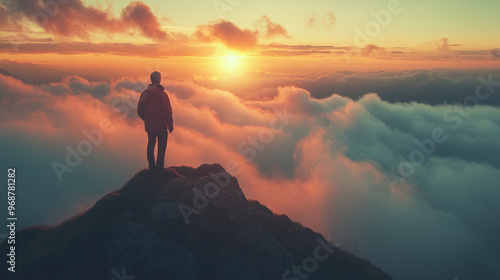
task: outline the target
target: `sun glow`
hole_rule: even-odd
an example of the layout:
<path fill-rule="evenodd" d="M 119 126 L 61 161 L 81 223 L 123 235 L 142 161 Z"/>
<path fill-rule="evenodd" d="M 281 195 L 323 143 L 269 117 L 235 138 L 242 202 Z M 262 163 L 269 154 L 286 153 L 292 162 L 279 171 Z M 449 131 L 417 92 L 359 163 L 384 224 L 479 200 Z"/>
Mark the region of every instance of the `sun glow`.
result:
<path fill-rule="evenodd" d="M 240 58 L 240 56 L 238 55 L 229 55 L 224 57 L 224 63 L 229 67 L 236 67 L 238 65 Z"/>
<path fill-rule="evenodd" d="M 244 69 L 246 64 L 246 56 L 234 51 L 229 51 L 220 56 L 218 57 L 217 57 L 219 68 L 219 69 L 228 74 L 237 74 L 243 71 L 247 70 L 248 69 Z"/>

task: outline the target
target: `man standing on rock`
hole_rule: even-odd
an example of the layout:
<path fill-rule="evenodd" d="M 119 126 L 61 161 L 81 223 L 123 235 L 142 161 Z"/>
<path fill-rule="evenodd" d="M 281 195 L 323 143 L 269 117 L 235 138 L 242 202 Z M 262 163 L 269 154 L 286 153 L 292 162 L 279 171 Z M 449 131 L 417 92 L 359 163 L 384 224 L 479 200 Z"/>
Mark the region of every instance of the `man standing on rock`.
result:
<path fill-rule="evenodd" d="M 169 98 L 162 85 L 160 85 L 161 81 L 161 73 L 156 71 L 151 73 L 151 83 L 146 90 L 143 91 L 139 100 L 137 111 L 138 115 L 145 122 L 145 130 L 148 136 L 147 153 L 147 158 L 150 170 L 162 170 L 164 166 L 164 159 L 168 136 L 168 133 L 173 133 L 173 125 L 172 110 Z M 156 139 L 158 139 L 157 159 L 155 164 L 154 151 L 156 143 Z"/>

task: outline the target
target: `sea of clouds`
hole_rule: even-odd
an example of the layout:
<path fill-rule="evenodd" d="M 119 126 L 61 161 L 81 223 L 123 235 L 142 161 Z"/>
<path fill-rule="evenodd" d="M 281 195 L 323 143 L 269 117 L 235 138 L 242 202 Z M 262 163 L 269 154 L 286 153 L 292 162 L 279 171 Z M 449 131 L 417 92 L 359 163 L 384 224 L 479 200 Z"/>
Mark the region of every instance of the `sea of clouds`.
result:
<path fill-rule="evenodd" d="M 237 178 L 247 198 L 256 199 L 278 213 L 284 213 L 305 225 L 332 237 L 340 245 L 356 242 L 359 254 L 398 279 L 493 279 L 500 274 L 500 221 L 497 216 L 500 211 L 500 159 L 500 109 L 497 102 L 500 89 L 498 76 L 482 72 L 442 70 L 358 74 L 349 72 L 312 75 L 292 75 L 251 72 L 235 77 L 212 79 L 165 80 L 164 84 L 172 103 L 175 127 L 168 140 L 166 165 L 184 165 L 197 166 L 204 163 L 219 163 Z M 1 107 L 0 117 L 2 168 L 17 167 L 17 195 L 19 223 L 24 226 L 42 223 L 53 224 L 89 208 L 103 195 L 120 187 L 138 171 L 146 167 L 146 136 L 142 122 L 135 113 L 138 97 L 147 84 L 146 79 L 126 77 L 104 82 L 91 82 L 79 76 L 68 76 L 60 82 L 35 86 L 26 84 L 14 78 L 0 75 Z"/>

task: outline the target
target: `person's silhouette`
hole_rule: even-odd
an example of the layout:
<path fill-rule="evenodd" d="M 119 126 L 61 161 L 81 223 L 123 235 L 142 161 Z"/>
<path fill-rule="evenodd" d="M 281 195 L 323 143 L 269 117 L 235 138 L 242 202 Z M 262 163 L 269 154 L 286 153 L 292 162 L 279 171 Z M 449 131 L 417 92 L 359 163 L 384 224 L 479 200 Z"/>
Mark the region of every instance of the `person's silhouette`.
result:
<path fill-rule="evenodd" d="M 172 133 L 173 129 L 173 125 L 172 110 L 169 98 L 162 85 L 160 85 L 161 81 L 161 73 L 156 71 L 151 73 L 151 83 L 147 89 L 143 91 L 139 100 L 137 111 L 138 115 L 145 122 L 145 130 L 148 136 L 147 153 L 147 158 L 150 170 L 156 169 L 163 169 L 164 165 L 165 152 L 168 138 L 168 132 Z M 155 164 L 154 151 L 156 143 L 156 139 L 158 139 L 157 159 Z"/>

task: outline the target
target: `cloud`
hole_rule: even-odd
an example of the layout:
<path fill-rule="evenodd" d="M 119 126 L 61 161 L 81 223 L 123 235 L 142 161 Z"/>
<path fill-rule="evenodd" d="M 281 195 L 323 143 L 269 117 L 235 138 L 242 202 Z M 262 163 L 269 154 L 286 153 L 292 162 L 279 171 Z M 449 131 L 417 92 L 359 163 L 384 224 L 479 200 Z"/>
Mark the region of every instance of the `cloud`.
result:
<path fill-rule="evenodd" d="M 254 24 L 258 27 L 254 30 L 241 28 L 232 22 L 223 19 L 204 25 L 198 25 L 193 35 L 198 41 L 211 43 L 214 42 L 220 42 L 230 49 L 241 51 L 248 51 L 256 48 L 259 38 L 266 39 L 270 39 L 278 36 L 282 36 L 286 38 L 291 38 L 286 29 L 281 25 L 270 20 L 268 16 L 264 15 Z"/>
<path fill-rule="evenodd" d="M 9 24 L 10 18 L 8 12 L 4 6 L 2 5 L 0 5 L 0 25 L 5 26 Z"/>
<path fill-rule="evenodd" d="M 327 28 L 334 26 L 336 22 L 336 19 L 333 13 L 334 12 L 328 11 L 326 15 L 325 15 L 323 19 L 322 24 Z"/>
<path fill-rule="evenodd" d="M 254 72 L 237 81 L 247 93 L 243 95 L 221 87 L 212 87 L 188 80 L 167 80 L 165 84 L 173 106 L 176 129 L 169 139 L 166 164 L 197 166 L 202 163 L 218 162 L 235 175 L 248 198 L 257 199 L 279 213 L 286 213 L 303 224 L 333 236 L 335 241 L 342 243 L 351 240 L 358 243 L 362 255 L 399 279 L 492 278 L 499 273 L 498 264 L 500 257 L 496 233 L 500 228 L 496 214 L 500 209 L 499 196 L 500 163 L 494 152 L 500 150 L 500 108 L 485 105 L 486 99 L 471 109 L 444 103 L 433 105 L 414 102 L 387 102 L 377 94 L 363 92 L 356 98 L 332 93 L 318 98 L 303 85 L 317 89 L 337 79 L 346 86 L 376 83 L 397 89 L 401 98 L 408 98 L 402 84 L 443 84 L 441 91 L 472 84 L 472 94 L 479 81 L 463 77 L 476 76 L 476 71 L 425 71 L 366 73 L 333 73 L 322 75 L 307 74 L 299 76 Z M 0 75 L 0 116 L 2 167 L 17 166 L 26 187 L 18 189 L 26 206 L 19 209 L 23 226 L 39 223 L 51 223 L 88 208 L 104 194 L 119 187 L 137 171 L 146 166 L 145 152 L 146 136 L 142 124 L 135 114 L 135 104 L 147 81 L 126 77 L 108 82 L 91 82 L 75 75 L 60 82 L 42 86 L 26 85 L 13 78 Z M 103 138 L 71 173 L 65 173 L 63 183 L 58 182 L 51 165 L 54 160 L 65 164 L 68 147 L 74 149 L 87 138 L 83 131 L 96 131 L 103 119 L 109 119 L 113 127 L 112 132 L 102 132 Z M 444 143 L 435 143 L 435 149 L 408 177 L 389 188 L 385 172 L 399 174 L 400 156 L 409 161 L 412 151 L 420 149 L 416 142 L 430 138 L 435 128 L 442 128 L 447 138 Z M 247 84 L 260 84 L 254 93 Z M 275 85 L 287 80 L 287 85 Z M 419 263 L 418 268 L 407 264 Z"/>
<path fill-rule="evenodd" d="M 445 53 L 450 51 L 450 47 L 459 46 L 461 45 L 459 44 L 450 44 L 449 42 L 449 38 L 445 37 L 444 37 L 433 43 L 436 47 L 437 51 L 441 52 L 445 52 Z"/>
<path fill-rule="evenodd" d="M 37 41 L 41 42 L 21 42 L 17 43 L 11 42 L 0 42 L 0 53 L 7 53 L 15 51 L 22 53 L 34 53 L 41 54 L 46 53 L 69 54 L 94 53 L 110 54 L 126 56 L 155 57 L 168 56 L 211 56 L 216 53 L 214 46 L 193 46 L 172 42 L 167 46 L 161 43 L 147 44 L 119 43 L 114 43 L 106 42 L 102 43 L 82 42 L 64 42 L 66 43 L 54 42 L 50 38 Z M 274 43 L 269 44 L 259 45 L 253 47 L 260 50 L 261 55 L 280 56 L 299 56 L 315 54 L 320 55 L 330 54 L 335 51 L 342 51 L 346 49 L 342 47 L 305 45 L 289 45 Z M 15 43 L 15 50 L 13 47 Z"/>
<path fill-rule="evenodd" d="M 491 59 L 492 60 L 499 60 L 500 58 L 500 49 L 491 49 L 487 52 L 489 52 Z"/>
<path fill-rule="evenodd" d="M 122 10 L 121 18 L 117 18 L 111 13 L 110 9 L 103 9 L 97 6 L 86 6 L 81 0 L 63 1 L 51 1 L 43 2 L 36 0 L 25 0 L 19 1 L 7 0 L 6 4 L 12 13 L 16 13 L 23 16 L 45 30 L 45 32 L 61 37 L 75 37 L 84 39 L 90 41 L 91 37 L 89 33 L 93 33 L 102 31 L 110 34 L 121 33 L 125 33 L 132 29 L 139 29 L 142 35 L 156 41 L 166 41 L 169 37 L 167 32 L 163 31 L 158 20 L 147 5 L 140 1 L 132 2 Z"/>
<path fill-rule="evenodd" d="M 328 97 L 333 93 L 353 99 L 357 99 L 370 92 L 375 92 L 385 101 L 392 102 L 416 102 L 434 105 L 463 103 L 464 99 L 473 94 L 478 86 L 483 85 L 484 80 L 489 80 L 490 74 L 492 83 L 500 81 L 500 71 L 491 69 L 484 70 L 474 69 L 469 70 L 449 69 L 438 69 L 434 70 L 369 71 L 362 72 L 346 71 L 325 72 L 302 74 L 273 73 L 260 71 L 251 71 L 235 76 L 199 81 L 203 85 L 210 88 L 220 88 L 233 92 L 242 98 L 274 98 L 277 94 L 275 88 L 292 85 L 305 89 L 311 93 L 312 97 L 320 99 Z M 494 106 L 500 106 L 500 97 L 493 94 L 487 99 L 483 103 Z"/>
<path fill-rule="evenodd" d="M 20 21 L 18 17 L 12 15 L 8 9 L 4 4 L 5 3 L 0 3 L 0 26 L 2 26 L 2 31 L 13 32 L 20 32 L 24 31 L 24 29 L 20 23 Z M 4 36 L 11 40 L 15 40 L 13 35 L 9 35 L 11 36 Z"/>
<path fill-rule="evenodd" d="M 267 44 L 259 45 L 261 55 L 276 56 L 292 56 L 315 55 L 324 55 L 331 54 L 337 51 L 345 50 L 345 48 L 325 45 L 317 45 L 319 46 L 311 45 L 289 45 L 277 43 L 271 43 Z"/>
<path fill-rule="evenodd" d="M 370 56 L 373 52 L 374 51 L 378 51 L 383 53 L 385 50 L 386 49 L 373 44 L 369 44 L 365 46 L 361 51 L 364 56 Z"/>
<path fill-rule="evenodd" d="M 449 39 L 445 37 L 443 38 L 442 38 L 436 43 L 438 51 L 445 52 L 449 51 L 449 42 L 448 44 Z"/>
<path fill-rule="evenodd" d="M 291 38 L 287 31 L 282 25 L 275 23 L 271 22 L 271 21 L 268 16 L 264 15 L 257 21 L 258 25 L 265 30 L 263 35 L 262 35 L 264 39 L 270 39 L 278 36 L 282 36 L 286 38 Z"/>
<path fill-rule="evenodd" d="M 122 13 L 122 21 L 132 23 L 138 27 L 143 35 L 150 38 L 154 39 L 157 41 L 164 41 L 168 39 L 167 33 L 161 30 L 161 26 L 158 20 L 151 10 L 149 6 L 142 2 L 139 1 L 130 3 L 127 7 L 125 7 Z"/>
<path fill-rule="evenodd" d="M 268 50 L 264 50 L 260 51 L 260 55 L 265 56 L 277 57 L 294 56 L 318 55 L 323 55 L 331 53 L 329 52 L 331 51 L 321 50 L 281 50 L 272 49 Z"/>
<path fill-rule="evenodd" d="M 223 19 L 209 24 L 196 26 L 195 37 L 202 42 L 211 42 L 220 41 L 229 48 L 234 50 L 245 51 L 252 49 L 257 45 L 258 36 L 258 32 L 247 29 L 241 29 L 232 22 Z"/>
<path fill-rule="evenodd" d="M 324 15 L 324 16 L 320 18 L 317 14 L 313 12 L 307 19 L 305 25 L 307 27 L 315 27 L 319 24 L 324 27 L 324 28 L 329 29 L 335 26 L 336 22 L 336 18 L 333 12 L 329 11 Z"/>
<path fill-rule="evenodd" d="M 144 57 L 184 56 L 200 56 L 205 57 L 213 55 L 215 52 L 214 46 L 193 46 L 185 45 L 179 42 L 171 42 L 167 45 L 161 43 L 141 44 L 110 42 L 95 43 L 89 42 L 51 42 L 51 39 L 46 39 L 36 43 L 27 43 L 23 42 L 19 43 L 11 42 L 0 43 L 0 53 L 8 53 L 15 52 L 35 54 L 53 53 L 60 54 L 97 54 L 108 54 L 125 56 Z"/>
<path fill-rule="evenodd" d="M 127 56 L 153 57 L 168 56 L 202 56 L 209 57 L 220 53 L 218 47 L 210 43 L 220 42 L 230 49 L 244 51 L 252 50 L 264 56 L 296 56 L 313 55 L 338 62 L 345 65 L 347 58 L 351 59 L 362 58 L 372 54 L 378 50 L 377 59 L 388 61 L 391 65 L 396 64 L 403 60 L 410 61 L 433 61 L 440 66 L 442 61 L 464 62 L 472 64 L 476 62 L 487 63 L 489 68 L 494 68 L 497 60 L 496 49 L 458 50 L 448 49 L 459 44 L 440 43 L 435 41 L 424 44 L 437 50 L 432 52 L 405 47 L 383 47 L 370 44 L 362 48 L 351 46 L 299 45 L 291 45 L 276 43 L 264 44 L 263 40 L 268 40 L 273 33 L 275 37 L 288 32 L 276 27 L 281 25 L 273 22 L 276 26 L 267 28 L 261 19 L 255 30 L 241 28 L 228 21 L 222 21 L 198 26 L 191 36 L 184 34 L 171 32 L 167 34 L 169 45 L 161 42 L 151 43 L 144 42 L 139 44 L 118 42 L 107 42 L 97 43 L 76 41 L 70 42 L 63 42 L 49 38 L 37 38 L 29 34 L 37 34 L 22 28 L 11 34 L 0 39 L 0 53 L 57 53 L 64 54 L 97 53 L 111 54 Z M 156 36 L 153 28 L 147 36 L 161 38 L 161 32 Z M 437 51 L 443 49 L 449 51 Z"/>

